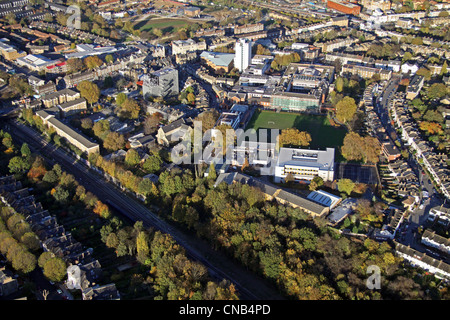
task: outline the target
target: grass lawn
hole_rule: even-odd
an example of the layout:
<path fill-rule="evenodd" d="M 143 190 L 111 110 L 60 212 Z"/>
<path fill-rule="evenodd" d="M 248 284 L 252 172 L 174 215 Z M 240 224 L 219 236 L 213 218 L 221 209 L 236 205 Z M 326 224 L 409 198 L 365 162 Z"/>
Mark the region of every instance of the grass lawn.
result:
<path fill-rule="evenodd" d="M 193 23 L 188 20 L 182 19 L 160 18 L 151 18 L 148 20 L 140 21 L 133 26 L 135 30 L 139 29 L 141 31 L 150 31 L 154 28 L 158 28 L 164 32 L 168 32 L 173 30 L 177 28 L 189 25 Z"/>
<path fill-rule="evenodd" d="M 268 129 L 284 129 L 293 127 L 309 133 L 312 139 L 310 146 L 313 150 L 314 148 L 323 149 L 327 147 L 334 147 L 336 150 L 336 160 L 340 162 L 341 158 L 339 150 L 343 143 L 343 140 L 346 134 L 346 129 L 332 126 L 326 116 L 313 115 L 282 112 L 278 113 L 273 111 L 261 111 L 257 110 L 250 121 L 246 129 L 254 128 L 256 130 L 263 128 Z"/>

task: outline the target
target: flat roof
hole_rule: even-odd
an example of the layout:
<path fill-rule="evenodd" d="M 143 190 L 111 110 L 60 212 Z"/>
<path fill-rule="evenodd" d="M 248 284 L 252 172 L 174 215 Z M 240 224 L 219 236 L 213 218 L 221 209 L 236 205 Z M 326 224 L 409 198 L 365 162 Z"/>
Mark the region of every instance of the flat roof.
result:
<path fill-rule="evenodd" d="M 335 148 L 328 148 L 325 150 L 297 149 L 298 148 L 280 148 L 277 162 L 277 166 L 297 166 L 316 167 L 323 170 L 334 170 Z"/>

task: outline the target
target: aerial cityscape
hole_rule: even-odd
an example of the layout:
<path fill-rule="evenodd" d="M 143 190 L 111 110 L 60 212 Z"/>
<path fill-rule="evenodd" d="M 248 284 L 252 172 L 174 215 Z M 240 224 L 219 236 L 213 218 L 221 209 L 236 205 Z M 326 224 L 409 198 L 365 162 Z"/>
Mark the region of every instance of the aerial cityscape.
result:
<path fill-rule="evenodd" d="M 0 0 L 0 300 L 173 300 L 192 301 L 359 300 L 450 300 L 450 0 L 140 0 Z M 245 314 L 270 315 L 270 304 L 227 305 L 220 310 L 211 309 L 186 305 L 174 311 L 181 315 Z"/>

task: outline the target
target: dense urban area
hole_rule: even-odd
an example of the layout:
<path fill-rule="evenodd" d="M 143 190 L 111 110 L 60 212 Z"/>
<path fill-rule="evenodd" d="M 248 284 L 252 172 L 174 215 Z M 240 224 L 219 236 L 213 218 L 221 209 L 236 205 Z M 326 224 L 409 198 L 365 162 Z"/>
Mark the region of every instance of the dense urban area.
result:
<path fill-rule="evenodd" d="M 450 0 L 156 0 L 144 1 L 122 0 L 1 0 L 0 11 L 0 300 L 450 300 L 450 70 Z"/>

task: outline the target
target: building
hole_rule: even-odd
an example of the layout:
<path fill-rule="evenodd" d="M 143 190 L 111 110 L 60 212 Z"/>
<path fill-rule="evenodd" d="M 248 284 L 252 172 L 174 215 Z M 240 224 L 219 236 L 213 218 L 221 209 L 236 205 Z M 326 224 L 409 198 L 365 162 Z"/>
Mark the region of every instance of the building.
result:
<path fill-rule="evenodd" d="M 313 201 L 322 205 L 330 208 L 330 210 L 334 209 L 341 201 L 342 199 L 341 197 L 331 194 L 322 190 L 318 190 L 316 191 L 312 191 L 309 195 L 308 193 L 307 199 Z"/>
<path fill-rule="evenodd" d="M 431 208 L 429 212 L 428 220 L 432 221 L 436 220 L 442 224 L 446 225 L 450 224 L 450 208 L 448 208 L 441 206 L 436 206 L 438 207 Z"/>
<path fill-rule="evenodd" d="M 14 293 L 18 291 L 18 281 L 5 273 L 5 268 L 1 268 L 0 271 L 0 297 L 5 296 L 7 296 Z"/>
<path fill-rule="evenodd" d="M 245 105 L 234 104 L 230 110 L 222 113 L 219 118 L 216 124 L 216 126 L 224 125 L 228 125 L 234 129 L 237 129 L 238 127 L 244 119 L 249 110 L 249 106 Z"/>
<path fill-rule="evenodd" d="M 158 129 L 156 137 L 158 144 L 168 146 L 172 143 L 178 142 L 183 139 L 186 135 L 190 135 L 193 129 L 190 125 L 191 123 L 183 118 L 181 118 L 169 124 Z"/>
<path fill-rule="evenodd" d="M 395 241 L 394 240 L 395 249 L 397 254 L 401 257 L 408 261 L 412 266 L 421 268 L 433 274 L 439 278 L 450 279 L 450 265 L 442 261 L 433 258 L 408 246 L 406 246 Z"/>
<path fill-rule="evenodd" d="M 192 39 L 187 39 L 189 40 L 180 40 L 172 41 L 172 53 L 173 55 L 186 54 L 187 52 L 198 51 L 202 51 L 207 49 L 207 45 L 205 41 L 199 41 L 197 42 Z"/>
<path fill-rule="evenodd" d="M 185 15 L 189 17 L 194 17 L 200 15 L 201 11 L 202 10 L 198 7 L 193 6 L 189 6 L 182 9 L 183 10 Z"/>
<path fill-rule="evenodd" d="M 235 26 L 234 29 L 234 34 L 237 35 L 249 33 L 259 32 L 264 30 L 264 24 L 262 23 L 257 23 L 253 24 L 248 24 L 240 26 Z"/>
<path fill-rule="evenodd" d="M 238 183 L 245 184 L 257 188 L 262 191 L 267 201 L 275 200 L 280 203 L 288 205 L 292 207 L 300 209 L 314 217 L 323 217 L 329 213 L 329 207 L 320 204 L 310 200 L 300 195 L 289 192 L 279 187 L 250 176 L 236 172 L 232 172 L 228 173 L 220 173 L 214 185 L 214 188 L 223 182 L 229 184 Z"/>
<path fill-rule="evenodd" d="M 42 101 L 45 107 L 48 108 L 56 106 L 71 101 L 73 101 L 80 98 L 81 97 L 80 93 L 73 90 L 69 89 L 66 88 L 46 95 L 46 96 L 42 98 Z"/>
<path fill-rule="evenodd" d="M 24 57 L 28 54 L 24 51 L 18 51 L 17 48 L 4 41 L 0 41 L 0 53 L 6 60 L 13 61 L 19 58 Z"/>
<path fill-rule="evenodd" d="M 344 74 L 346 73 L 360 76 L 361 78 L 368 79 L 372 78 L 374 75 L 379 74 L 380 76 L 380 80 L 389 80 L 392 74 L 393 73 L 389 70 L 385 70 L 381 68 L 375 68 L 366 66 L 349 64 L 344 64 L 342 67 L 342 71 L 340 71 Z"/>
<path fill-rule="evenodd" d="M 275 93 L 270 96 L 270 109 L 285 111 L 301 112 L 314 113 L 319 113 L 322 103 L 322 94 L 318 90 L 314 90 L 308 93 L 286 92 L 281 92 Z"/>
<path fill-rule="evenodd" d="M 236 42 L 235 46 L 235 50 L 234 65 L 240 72 L 242 72 L 249 66 L 251 62 L 252 52 L 252 43 L 250 40 L 244 39 L 240 39 Z"/>
<path fill-rule="evenodd" d="M 228 73 L 233 67 L 233 61 L 236 54 L 223 53 L 217 52 L 203 51 L 200 56 L 202 63 L 211 68 L 216 72 L 223 72 Z"/>
<path fill-rule="evenodd" d="M 87 110 L 87 103 L 85 98 L 77 98 L 79 99 L 72 100 L 58 105 L 58 107 L 61 111 L 64 117 L 78 113 L 84 110 Z"/>
<path fill-rule="evenodd" d="M 77 132 L 59 120 L 55 116 L 58 112 L 58 108 L 52 108 L 47 110 L 41 110 L 36 113 L 43 121 L 43 124 L 55 129 L 56 134 L 66 139 L 70 143 L 82 151 L 88 154 L 95 153 L 99 153 L 99 145 L 91 141 L 83 135 Z"/>
<path fill-rule="evenodd" d="M 168 97 L 176 95 L 179 93 L 179 89 L 178 70 L 171 67 L 167 67 L 152 73 L 143 76 L 143 94 L 144 98 L 149 96 L 154 97 Z"/>
<path fill-rule="evenodd" d="M 391 9 L 391 1 L 387 0 L 360 0 L 359 4 L 364 8 L 373 11 L 377 9 L 380 9 L 386 12 L 387 11 Z"/>
<path fill-rule="evenodd" d="M 280 148 L 274 174 L 274 181 L 278 183 L 285 182 L 287 176 L 290 174 L 293 180 L 298 182 L 309 183 L 314 177 L 319 176 L 325 181 L 334 181 L 334 166 L 335 148 L 328 148 L 324 150 L 296 149 L 292 148 Z"/>
<path fill-rule="evenodd" d="M 446 254 L 450 254 L 450 239 L 441 236 L 436 234 L 434 231 L 427 229 L 423 232 L 421 242 L 426 245 L 434 248 Z"/>
<path fill-rule="evenodd" d="M 46 68 L 56 64 L 60 62 L 58 61 L 52 60 L 45 57 L 41 55 L 34 55 L 30 54 L 25 56 L 19 57 L 16 59 L 16 63 L 20 66 L 24 66 L 33 71 L 41 71 L 46 70 Z"/>
<path fill-rule="evenodd" d="M 120 300 L 120 294 L 116 287 L 114 283 L 113 283 L 101 286 L 97 285 L 93 287 L 90 287 L 84 290 L 82 290 L 82 299 L 85 300 Z"/>
<path fill-rule="evenodd" d="M 89 71 L 75 73 L 73 74 L 69 74 L 64 77 L 64 81 L 67 88 L 70 88 L 75 86 L 79 83 L 86 80 L 87 81 L 92 81 L 96 79 L 96 76 L 94 72 L 90 70 L 87 70 Z"/>
<path fill-rule="evenodd" d="M 342 1 L 338 0 L 328 0 L 327 3 L 327 7 L 346 14 L 358 15 L 360 13 L 361 7 L 353 3 L 343 0 Z"/>
<path fill-rule="evenodd" d="M 116 48 L 111 46 L 105 47 L 99 46 L 95 46 L 91 44 L 77 44 L 76 47 L 77 52 L 69 53 L 65 54 L 65 58 L 67 59 L 74 58 L 78 58 L 82 59 L 88 56 L 101 55 L 106 54 L 110 54 L 116 52 L 117 50 Z"/>
<path fill-rule="evenodd" d="M 414 75 L 409 84 L 406 90 L 406 99 L 411 100 L 415 99 L 420 92 L 424 84 L 424 77 L 419 75 Z"/>

